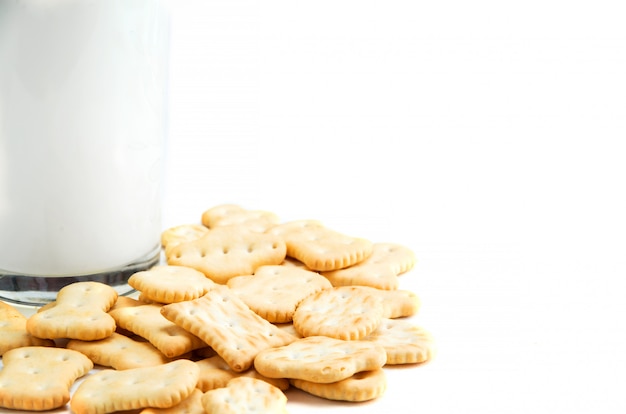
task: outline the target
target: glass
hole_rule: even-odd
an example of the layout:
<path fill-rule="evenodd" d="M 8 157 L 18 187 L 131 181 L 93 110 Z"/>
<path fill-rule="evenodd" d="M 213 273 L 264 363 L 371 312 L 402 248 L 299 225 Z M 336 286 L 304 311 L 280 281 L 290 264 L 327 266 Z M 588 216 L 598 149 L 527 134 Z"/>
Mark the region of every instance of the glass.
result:
<path fill-rule="evenodd" d="M 161 201 L 165 142 L 167 127 L 167 90 L 169 43 L 169 11 L 165 0 L 0 0 L 0 299 L 22 304 L 40 305 L 55 299 L 57 291 L 71 282 L 93 280 L 109 284 L 121 294 L 132 292 L 126 280 L 132 273 L 154 266 L 160 259 Z"/>

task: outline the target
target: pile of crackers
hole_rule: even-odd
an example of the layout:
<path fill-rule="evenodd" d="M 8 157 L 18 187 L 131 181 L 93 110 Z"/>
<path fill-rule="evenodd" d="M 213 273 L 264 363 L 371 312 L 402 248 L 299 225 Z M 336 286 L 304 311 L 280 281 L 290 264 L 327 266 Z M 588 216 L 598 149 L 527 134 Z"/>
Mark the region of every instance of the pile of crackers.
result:
<path fill-rule="evenodd" d="M 280 222 L 276 214 L 229 204 L 216 206 L 203 212 L 200 224 L 185 224 L 167 229 L 161 234 L 166 263 L 132 275 L 128 282 L 138 292 L 137 299 L 119 295 L 112 287 L 96 282 L 71 283 L 59 292 L 56 299 L 28 319 L 10 305 L 0 301 L 0 352 L 4 366 L 0 373 L 0 407 L 19 410 L 44 411 L 69 405 L 75 414 L 96 414 L 130 410 L 140 413 L 210 413 L 287 413 L 286 389 L 294 387 L 321 398 L 358 402 L 378 398 L 386 391 L 385 365 L 420 364 L 434 357 L 434 343 L 429 332 L 405 319 L 419 311 L 420 302 L 415 292 L 399 289 L 398 276 L 414 268 L 416 255 L 404 245 L 374 242 L 335 231 L 314 220 Z M 83 376 L 82 380 L 70 396 L 72 385 Z M 103 369 L 90 374 L 95 365 Z"/>

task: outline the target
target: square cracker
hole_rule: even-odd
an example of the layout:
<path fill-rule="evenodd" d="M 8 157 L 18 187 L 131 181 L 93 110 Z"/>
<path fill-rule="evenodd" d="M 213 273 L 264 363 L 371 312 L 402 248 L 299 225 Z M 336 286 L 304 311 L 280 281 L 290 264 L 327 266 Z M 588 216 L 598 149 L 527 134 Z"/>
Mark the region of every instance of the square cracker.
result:
<path fill-rule="evenodd" d="M 147 270 L 134 273 L 128 280 L 128 284 L 132 287 L 141 292 L 142 299 L 158 303 L 170 303 L 196 299 L 202 296 L 214 286 L 214 282 L 209 279 L 201 272 L 191 268 L 182 266 L 161 265 L 155 266 Z"/>
<path fill-rule="evenodd" d="M 333 287 L 326 278 L 315 272 L 292 266 L 275 265 L 277 266 L 261 266 L 254 275 L 234 277 L 228 281 L 228 287 L 238 296 L 254 311 L 268 321 L 274 323 L 282 323 L 291 322 L 297 305 L 308 296 L 321 290 Z"/>
<path fill-rule="evenodd" d="M 345 235 L 326 227 L 316 220 L 298 220 L 281 224 L 269 230 L 268 233 L 282 237 L 287 245 L 287 255 L 304 263 L 309 269 L 317 271 L 329 271 L 348 267 L 360 262 L 368 257 L 372 251 L 372 244 L 369 240 Z"/>
<path fill-rule="evenodd" d="M 379 324 L 384 314 L 385 309 L 381 298 L 373 293 L 370 288 L 354 286 L 344 286 L 322 290 L 307 297 L 299 304 L 293 316 L 293 325 L 297 332 L 304 337 L 321 335 L 343 340 L 355 340 L 362 339 L 373 331 Z"/>
<path fill-rule="evenodd" d="M 268 348 L 285 345 L 294 341 L 296 338 L 273 325 L 255 313 L 238 297 L 227 286 L 218 286 L 197 300 L 176 303 L 163 306 L 161 312 L 167 319 L 200 338 L 210 346 L 226 361 L 233 371 L 242 372 L 252 366 L 254 359 L 259 352 Z"/>

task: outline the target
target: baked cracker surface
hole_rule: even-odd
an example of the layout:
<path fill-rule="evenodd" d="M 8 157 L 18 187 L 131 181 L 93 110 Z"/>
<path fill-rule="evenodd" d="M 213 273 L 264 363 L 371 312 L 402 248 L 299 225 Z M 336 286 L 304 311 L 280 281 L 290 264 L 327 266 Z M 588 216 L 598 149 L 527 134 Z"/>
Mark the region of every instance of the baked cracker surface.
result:
<path fill-rule="evenodd" d="M 226 286 L 218 286 L 197 300 L 176 303 L 163 306 L 161 312 L 169 320 L 201 339 L 214 349 L 228 364 L 234 371 L 241 372 L 251 367 L 255 357 L 261 351 L 268 348 L 285 345 L 294 341 L 296 338 L 273 325 L 255 313 L 238 297 Z"/>

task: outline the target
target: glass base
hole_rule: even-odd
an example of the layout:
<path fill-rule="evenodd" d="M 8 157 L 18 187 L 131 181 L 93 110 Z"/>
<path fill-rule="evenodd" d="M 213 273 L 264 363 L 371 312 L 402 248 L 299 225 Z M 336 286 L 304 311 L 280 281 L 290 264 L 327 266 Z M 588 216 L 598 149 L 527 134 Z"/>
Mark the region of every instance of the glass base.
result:
<path fill-rule="evenodd" d="M 114 288 L 120 296 L 131 294 L 135 290 L 126 283 L 131 275 L 137 272 L 148 269 L 158 264 L 160 260 L 160 245 L 155 250 L 131 264 L 115 269 L 87 275 L 52 277 L 45 277 L 32 275 L 16 274 L 0 270 L 0 300 L 14 303 L 19 305 L 42 306 L 55 300 L 59 290 L 68 285 L 76 282 L 93 281 L 104 283 Z"/>

